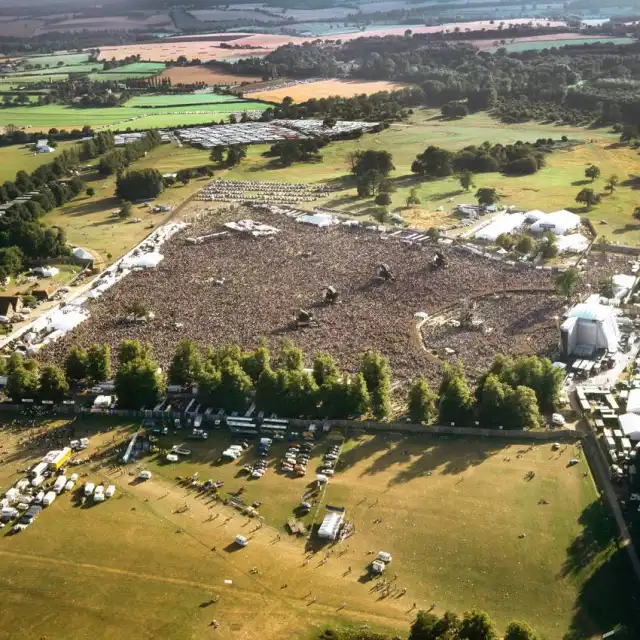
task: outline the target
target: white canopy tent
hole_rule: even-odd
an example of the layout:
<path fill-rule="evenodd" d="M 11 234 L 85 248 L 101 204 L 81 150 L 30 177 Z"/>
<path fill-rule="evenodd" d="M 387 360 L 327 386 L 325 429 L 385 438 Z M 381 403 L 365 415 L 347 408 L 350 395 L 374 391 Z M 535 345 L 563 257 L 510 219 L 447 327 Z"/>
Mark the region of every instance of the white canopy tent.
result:
<path fill-rule="evenodd" d="M 494 242 L 500 235 L 510 233 L 522 225 L 525 219 L 525 214 L 521 213 L 505 213 L 497 216 L 487 225 L 476 232 L 475 238 Z"/>
<path fill-rule="evenodd" d="M 580 216 L 566 210 L 560 210 L 545 215 L 539 218 L 531 227 L 531 233 L 542 233 L 550 231 L 558 235 L 562 235 L 579 227 L 580 223 Z"/>
<path fill-rule="evenodd" d="M 618 420 L 620 428 L 626 438 L 635 442 L 640 442 L 640 415 L 633 413 L 627 413 L 619 416 Z"/>

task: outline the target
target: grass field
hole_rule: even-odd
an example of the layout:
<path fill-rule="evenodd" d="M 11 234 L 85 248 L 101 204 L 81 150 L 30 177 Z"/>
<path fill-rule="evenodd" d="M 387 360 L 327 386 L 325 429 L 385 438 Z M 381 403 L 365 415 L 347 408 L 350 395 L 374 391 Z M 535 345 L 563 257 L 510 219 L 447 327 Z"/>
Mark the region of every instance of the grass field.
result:
<path fill-rule="evenodd" d="M 46 81 L 59 81 L 68 79 L 68 74 L 64 73 L 60 73 L 55 69 L 52 70 L 50 70 L 50 75 L 27 75 L 29 76 L 13 74 L 0 78 L 0 83 L 10 83 L 13 85 L 21 85 Z"/>
<path fill-rule="evenodd" d="M 47 76 L 53 73 L 61 72 L 68 73 L 83 73 L 98 72 L 102 70 L 104 63 L 102 62 L 88 62 L 65 66 L 50 65 L 50 68 L 36 69 L 26 70 L 28 69 L 20 69 L 17 71 L 17 75 L 21 73 L 30 76 Z"/>
<path fill-rule="evenodd" d="M 356 524 L 356 533 L 321 567 L 322 552 L 304 564 L 305 543 L 284 533 L 284 524 L 310 480 L 285 478 L 270 467 L 261 481 L 250 481 L 236 474 L 245 461 L 219 466 L 214 463 L 229 437 L 214 434 L 207 443 L 188 443 L 194 455 L 176 466 L 144 461 L 155 477 L 142 485 L 99 462 L 78 468 L 87 481 L 103 480 L 117 484 L 117 497 L 101 505 L 80 507 L 75 495 L 63 495 L 23 534 L 2 537 L 3 625 L 22 637 L 63 638 L 71 627 L 75 637 L 114 638 L 203 637 L 212 618 L 220 622 L 219 637 L 243 640 L 287 638 L 310 640 L 325 623 L 344 622 L 405 635 L 414 615 L 410 607 L 462 610 L 473 607 L 485 609 L 502 629 L 511 618 L 527 619 L 547 639 L 561 638 L 570 627 L 586 639 L 622 620 L 628 574 L 610 542 L 607 516 L 601 509 L 590 477 L 583 477 L 584 465 L 565 467 L 573 448 L 557 456 L 546 444 L 527 451 L 528 446 L 467 439 L 361 437 L 347 443 L 339 472 L 330 482 L 325 502 L 346 507 L 347 518 Z M 225 480 L 224 492 L 234 492 L 246 485 L 245 501 L 261 500 L 266 526 L 255 532 L 255 523 L 176 485 L 175 476 L 197 472 L 204 478 Z M 365 578 L 370 549 L 391 551 L 394 559 L 388 570 L 407 591 L 406 596 L 381 599 Z M 76 422 L 75 437 L 90 435 L 90 451 L 106 452 L 123 441 L 135 426 L 121 422 L 118 428 L 105 419 L 93 418 Z M 2 429 L 4 463 L 0 470 L 1 485 L 15 481 L 15 469 L 32 465 L 42 453 L 40 449 L 23 450 L 17 441 L 26 434 Z M 248 547 L 239 551 L 230 543 L 239 532 L 252 538 Z M 535 470 L 535 479 L 526 483 L 524 473 Z M 274 457 L 281 454 L 284 444 L 271 449 Z M 172 435 L 166 445 L 182 442 Z M 550 504 L 537 504 L 543 495 Z M 207 605 L 215 594 L 220 600 Z"/>
<path fill-rule="evenodd" d="M 35 154 L 31 145 L 28 146 L 16 145 L 5 147 L 0 147 L 0 182 L 7 180 L 13 180 L 18 171 L 23 170 L 30 173 L 40 166 L 51 162 L 64 149 L 76 144 L 72 142 L 61 142 L 53 153 L 45 154 Z"/>
<path fill-rule="evenodd" d="M 211 93 L 199 93 L 195 94 L 177 94 L 157 95 L 137 96 L 128 101 L 125 106 L 128 107 L 164 107 L 194 105 L 221 104 L 223 103 L 242 102 L 237 96 Z"/>
<path fill-rule="evenodd" d="M 144 109 L 126 106 L 119 107 L 86 109 L 70 107 L 63 105 L 50 105 L 38 107 L 13 107 L 0 110 L 0 126 L 11 124 L 34 131 L 47 130 L 52 127 L 63 128 L 77 128 L 85 125 L 98 126 L 109 126 L 115 129 L 124 129 L 128 127 L 135 129 L 176 126 L 183 124 L 207 123 L 225 118 L 230 114 L 250 110 L 262 111 L 267 107 L 262 103 L 247 101 L 229 102 L 176 107 L 167 106 L 167 111 L 159 113 L 157 108 Z M 143 117 L 149 113 L 153 118 L 147 119 Z"/>
<path fill-rule="evenodd" d="M 108 70 L 103 72 L 106 75 L 119 75 L 133 73 L 154 74 L 162 72 L 165 68 L 164 63 L 146 62 L 136 62 Z"/>
<path fill-rule="evenodd" d="M 617 136 L 604 129 L 595 130 L 530 123 L 507 125 L 497 122 L 486 114 L 476 114 L 458 121 L 440 121 L 434 111 L 418 111 L 408 124 L 396 124 L 378 134 L 367 134 L 359 140 L 334 143 L 323 149 L 324 161 L 318 164 L 297 164 L 287 168 L 274 168 L 269 159 L 261 156 L 267 146 L 251 147 L 246 161 L 225 174 L 230 179 L 257 179 L 296 182 L 330 181 L 338 190 L 319 204 L 361 215 L 373 212 L 375 203 L 370 199 L 357 198 L 354 182 L 348 178 L 349 154 L 359 150 L 384 149 L 392 153 L 396 169 L 392 176 L 396 190 L 392 195 L 391 209 L 400 213 L 410 223 L 424 227 L 452 222 L 452 210 L 456 204 L 474 201 L 472 189 L 468 194 L 462 190 L 454 177 L 425 181 L 413 175 L 409 169 L 416 155 L 432 144 L 452 150 L 458 150 L 469 145 L 478 145 L 487 140 L 504 144 L 566 135 L 573 139 L 585 140 L 585 144 L 569 152 L 556 152 L 547 156 L 547 166 L 533 176 L 510 177 L 495 173 L 478 174 L 474 178 L 477 187 L 489 186 L 497 188 L 504 204 L 513 204 L 528 209 L 554 210 L 578 207 L 578 211 L 595 222 L 598 231 L 611 241 L 636 246 L 640 245 L 640 225 L 631 216 L 637 204 L 638 173 L 638 156 L 634 150 L 616 144 Z M 605 194 L 601 203 L 588 212 L 581 212 L 574 196 L 587 184 L 584 175 L 584 168 L 592 162 L 601 168 L 602 176 L 592 187 L 604 194 L 604 182 L 609 175 L 617 173 L 621 184 L 612 195 Z M 422 205 L 409 209 L 405 207 L 406 197 L 414 186 L 417 190 Z"/>
<path fill-rule="evenodd" d="M 115 195 L 115 177 L 101 178 L 95 173 L 85 173 L 80 177 L 96 190 L 96 196 L 89 198 L 83 195 L 44 216 L 44 223 L 63 226 L 72 244 L 90 248 L 101 256 L 105 262 L 110 263 L 138 243 L 151 232 L 153 226 L 157 226 L 166 221 L 171 214 L 151 214 L 148 208 L 134 206 L 134 216 L 141 220 L 137 223 L 129 222 L 110 217 L 111 212 L 119 208 L 118 201 Z M 209 153 L 188 147 L 178 148 L 171 145 L 162 145 L 134 164 L 134 169 L 153 168 L 158 169 L 161 173 L 174 172 L 181 168 L 200 166 L 209 162 Z M 186 186 L 175 186 L 168 189 L 157 199 L 158 203 L 169 204 L 175 207 L 195 191 L 205 186 L 201 180 L 193 180 Z"/>
<path fill-rule="evenodd" d="M 257 98 L 280 103 L 286 97 L 290 97 L 297 102 L 303 102 L 312 98 L 320 99 L 334 96 L 349 97 L 362 94 L 371 94 L 382 91 L 391 91 L 400 89 L 409 86 L 403 83 L 384 81 L 374 81 L 368 82 L 332 79 L 289 87 L 262 91 L 250 95 Z"/>
<path fill-rule="evenodd" d="M 39 64 L 43 66 L 48 65 L 51 67 L 57 67 L 62 62 L 64 66 L 73 66 L 82 64 L 88 61 L 91 55 L 87 53 L 63 53 L 61 54 L 53 54 L 45 56 L 39 56 L 27 57 L 22 60 L 20 66 L 33 65 Z"/>

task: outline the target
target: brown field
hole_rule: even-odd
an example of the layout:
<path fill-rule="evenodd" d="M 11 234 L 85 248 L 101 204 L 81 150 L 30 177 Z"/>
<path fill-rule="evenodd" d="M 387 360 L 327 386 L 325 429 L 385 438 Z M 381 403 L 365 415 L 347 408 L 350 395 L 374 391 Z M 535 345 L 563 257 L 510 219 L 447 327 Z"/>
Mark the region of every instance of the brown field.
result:
<path fill-rule="evenodd" d="M 43 20 L 21 19 L 15 20 L 0 20 L 0 37 L 22 37 L 29 38 L 35 35 L 40 27 L 45 24 Z"/>
<path fill-rule="evenodd" d="M 262 100 L 281 102 L 285 97 L 289 96 L 297 102 L 303 102 L 311 98 L 319 99 L 334 96 L 338 96 L 347 98 L 362 94 L 371 94 L 382 91 L 391 91 L 401 89 L 409 86 L 403 83 L 387 81 L 373 81 L 369 82 L 331 79 L 289 87 L 263 91 L 251 94 L 251 96 Z"/>
<path fill-rule="evenodd" d="M 38 29 L 37 34 L 56 31 L 59 32 L 71 32 L 85 30 L 120 30 L 124 31 L 140 29 L 146 29 L 150 27 L 172 25 L 172 21 L 167 14 L 157 14 L 144 19 L 132 19 L 125 16 L 114 16 L 95 18 L 81 18 L 49 23 Z"/>
<path fill-rule="evenodd" d="M 200 82 L 204 82 L 210 86 L 227 84 L 234 85 L 240 84 L 243 82 L 254 82 L 261 79 L 257 77 L 227 74 L 219 72 L 215 70 L 204 67 L 197 66 L 195 67 L 171 67 L 165 70 L 160 76 L 160 78 L 170 78 L 173 84 L 184 83 L 186 84 Z"/>

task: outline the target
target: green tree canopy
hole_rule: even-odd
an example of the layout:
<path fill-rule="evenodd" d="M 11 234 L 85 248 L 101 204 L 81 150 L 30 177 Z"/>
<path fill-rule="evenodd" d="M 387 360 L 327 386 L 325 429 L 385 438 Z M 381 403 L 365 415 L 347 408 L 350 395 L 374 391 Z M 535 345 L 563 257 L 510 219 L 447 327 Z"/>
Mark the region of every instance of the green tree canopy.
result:
<path fill-rule="evenodd" d="M 413 382 L 409 393 L 408 406 L 409 418 L 413 424 L 429 423 L 435 416 L 436 412 L 435 410 L 437 397 L 430 387 L 425 378 L 419 378 Z"/>
<path fill-rule="evenodd" d="M 92 382 L 96 383 L 108 380 L 111 376 L 111 357 L 109 345 L 100 345 L 94 344 L 87 350 L 86 365 L 87 378 Z"/>
<path fill-rule="evenodd" d="M 58 367 L 54 365 L 46 365 L 41 369 L 39 380 L 39 397 L 43 400 L 47 400 L 59 403 L 67 397 L 69 390 L 69 386 L 62 370 Z"/>
<path fill-rule="evenodd" d="M 198 380 L 202 372 L 202 358 L 197 345 L 193 340 L 183 339 L 179 343 L 168 371 L 168 380 L 170 384 L 185 387 L 194 385 Z"/>
<path fill-rule="evenodd" d="M 72 383 L 77 383 L 83 380 L 87 377 L 87 352 L 83 349 L 77 346 L 72 346 L 70 349 L 65 362 L 65 368 L 66 378 Z"/>

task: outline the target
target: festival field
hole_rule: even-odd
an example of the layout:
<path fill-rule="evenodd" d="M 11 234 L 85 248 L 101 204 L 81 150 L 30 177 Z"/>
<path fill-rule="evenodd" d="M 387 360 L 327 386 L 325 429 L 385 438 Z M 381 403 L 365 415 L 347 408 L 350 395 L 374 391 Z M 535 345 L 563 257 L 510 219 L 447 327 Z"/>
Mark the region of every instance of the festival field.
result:
<path fill-rule="evenodd" d="M 392 91 L 401 89 L 409 86 L 404 83 L 384 81 L 358 81 L 331 79 L 310 83 L 304 83 L 289 87 L 270 89 L 250 94 L 251 97 L 274 102 L 281 102 L 286 97 L 291 97 L 296 102 L 303 102 L 313 98 L 318 99 L 336 96 L 348 98 L 363 94 L 371 94 L 383 91 Z"/>
<path fill-rule="evenodd" d="M 73 627 L 75 637 L 113 638 L 208 637 L 213 618 L 220 624 L 219 637 L 243 640 L 312 639 L 326 623 L 343 622 L 405 634 L 417 608 L 464 610 L 472 606 L 486 610 L 502 631 L 513 618 L 528 620 L 546 638 L 560 638 L 572 627 L 580 638 L 596 637 L 614 621 L 625 619 L 627 573 L 608 537 L 609 524 L 584 463 L 566 468 L 575 447 L 553 454 L 548 443 L 532 449 L 521 443 L 370 436 L 348 441 L 323 503 L 346 507 L 347 519 L 355 523 L 356 533 L 338 546 L 325 564 L 319 564 L 329 546 L 314 556 L 305 556 L 305 540 L 288 535 L 284 525 L 310 481 L 283 476 L 273 467 L 286 445 L 272 447 L 273 460 L 263 478 L 255 482 L 237 474 L 245 463 L 254 459 L 252 448 L 236 463 L 218 465 L 215 461 L 230 441 L 227 433 L 213 434 L 207 443 L 188 442 L 193 455 L 175 466 L 147 460 L 119 471 L 110 466 L 114 447 L 121 447 L 136 425 L 91 418 L 75 422 L 75 437 L 88 435 L 94 462 L 76 468 L 85 481 L 115 483 L 117 496 L 105 503 L 80 505 L 80 491 L 60 496 L 25 533 L 0 538 L 4 626 L 22 637 L 64 638 Z M 258 531 L 254 521 L 176 484 L 176 477 L 194 474 L 224 481 L 223 496 L 245 487 L 244 501 L 261 501 L 266 524 Z M 12 480 L 17 469 L 33 465 L 48 447 L 44 442 L 27 449 L 17 442 L 31 432 L 4 427 L 2 437 L 4 463 L 0 471 L 2 485 Z M 394 556 L 387 573 L 406 594 L 382 598 L 366 575 L 371 551 L 386 550 Z M 136 468 L 150 468 L 154 478 L 142 484 L 135 482 Z M 249 546 L 241 550 L 231 542 L 240 533 L 250 538 Z M 186 443 L 178 434 L 163 439 L 162 446 Z M 320 459 L 328 444 L 317 445 L 311 464 Z M 530 470 L 536 473 L 532 481 L 524 479 Z"/>

